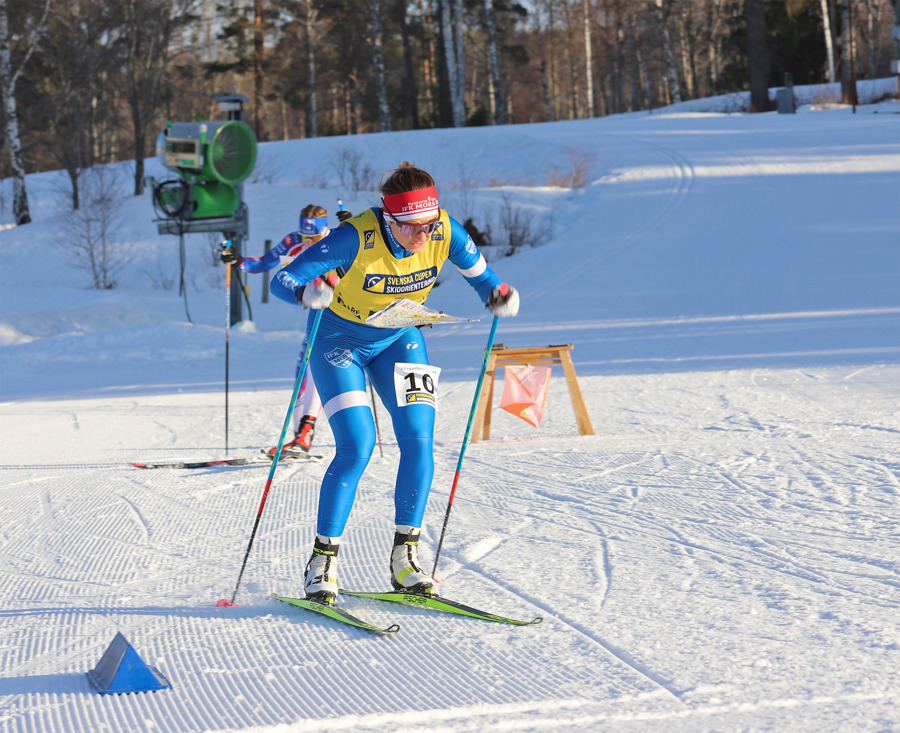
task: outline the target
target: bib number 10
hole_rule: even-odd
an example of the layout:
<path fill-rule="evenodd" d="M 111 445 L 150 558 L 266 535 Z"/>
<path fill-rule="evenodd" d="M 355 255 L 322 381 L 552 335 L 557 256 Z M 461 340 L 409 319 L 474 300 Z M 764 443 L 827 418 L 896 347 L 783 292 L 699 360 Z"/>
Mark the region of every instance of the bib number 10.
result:
<path fill-rule="evenodd" d="M 394 383 L 398 406 L 402 407 L 417 404 L 424 404 L 437 409 L 437 385 L 441 369 L 430 365 L 406 363 L 396 363 L 394 369 Z"/>

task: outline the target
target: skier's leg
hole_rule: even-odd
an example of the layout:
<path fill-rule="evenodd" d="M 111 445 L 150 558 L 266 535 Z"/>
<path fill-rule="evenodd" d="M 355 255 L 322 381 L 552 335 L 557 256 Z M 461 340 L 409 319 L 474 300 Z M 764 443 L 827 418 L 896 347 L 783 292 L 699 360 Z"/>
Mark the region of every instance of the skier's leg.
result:
<path fill-rule="evenodd" d="M 306 371 L 292 414 L 292 425 L 295 438 L 300 436 L 305 424 L 301 424 L 304 418 L 312 418 L 306 422 L 314 423 L 323 408 L 310 370 Z M 307 345 L 307 339 L 304 340 L 300 349 L 294 375 L 295 379 L 298 375 Z M 305 447 L 308 451 L 312 441 L 311 435 Z"/>
<path fill-rule="evenodd" d="M 434 472 L 433 439 L 436 405 L 431 401 L 398 403 L 397 389 L 403 390 L 405 382 L 395 387 L 395 364 L 404 363 L 428 365 L 428 359 L 424 340 L 419 329 L 410 328 L 405 338 L 398 339 L 370 362 L 368 366 L 373 385 L 391 415 L 393 427 L 401 454 L 395 489 L 395 522 L 402 525 L 421 526 Z"/>
<path fill-rule="evenodd" d="M 354 501 L 358 482 L 368 463 L 375 445 L 375 428 L 366 390 L 365 375 L 356 355 L 346 349 L 346 362 L 336 366 L 324 357 L 326 353 L 334 351 L 335 344 L 323 337 L 314 344 L 310 362 L 324 406 L 324 411 L 335 438 L 335 456 L 325 474 L 320 491 L 316 532 L 322 537 L 341 537 Z"/>
<path fill-rule="evenodd" d="M 390 562 L 391 581 L 394 588 L 421 593 L 432 593 L 433 580 L 420 566 L 418 558 L 419 535 L 434 473 L 433 440 L 436 402 L 436 390 L 425 386 L 431 378 L 429 371 L 415 369 L 404 372 L 405 376 L 395 373 L 396 363 L 427 365 L 427 354 L 424 341 L 418 329 L 409 329 L 410 333 L 393 344 L 369 364 L 373 384 L 390 412 L 401 455 L 395 490 L 395 518 L 396 528 Z"/>

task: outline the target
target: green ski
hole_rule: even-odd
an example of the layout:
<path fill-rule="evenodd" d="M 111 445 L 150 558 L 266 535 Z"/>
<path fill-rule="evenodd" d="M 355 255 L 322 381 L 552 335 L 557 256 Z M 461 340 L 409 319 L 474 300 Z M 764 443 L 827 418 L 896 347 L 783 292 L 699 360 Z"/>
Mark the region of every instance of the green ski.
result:
<path fill-rule="evenodd" d="M 303 599 L 284 597 L 273 594 L 273 598 L 293 605 L 331 618 L 351 626 L 379 634 L 385 634 L 396 633 L 400 627 L 396 624 L 383 628 L 365 621 L 335 605 Z"/>
<path fill-rule="evenodd" d="M 540 615 L 529 621 L 519 620 L 501 616 L 468 606 L 459 602 L 433 595 L 427 595 L 407 593 L 400 591 L 378 592 L 358 592 L 341 589 L 339 592 L 343 595 L 424 607 L 443 612 L 471 617 L 483 620 L 520 626 L 537 624 L 543 620 Z"/>

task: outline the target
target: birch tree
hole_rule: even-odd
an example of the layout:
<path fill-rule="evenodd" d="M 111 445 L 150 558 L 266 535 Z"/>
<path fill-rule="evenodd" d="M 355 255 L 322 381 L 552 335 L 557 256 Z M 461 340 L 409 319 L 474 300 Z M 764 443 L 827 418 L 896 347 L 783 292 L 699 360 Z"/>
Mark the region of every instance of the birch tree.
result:
<path fill-rule="evenodd" d="M 824 37 L 826 48 L 828 75 L 828 83 L 835 83 L 836 80 L 833 35 L 831 25 L 831 17 L 829 7 L 829 0 L 819 0 L 820 8 L 822 14 L 823 20 Z"/>
<path fill-rule="evenodd" d="M 661 39 L 670 101 L 672 104 L 682 102 L 682 97 L 677 65 L 671 37 L 667 23 L 673 0 L 655 0 L 654 7 L 656 21 Z"/>
<path fill-rule="evenodd" d="M 24 55 L 18 65 L 14 66 L 12 57 L 8 10 L 8 3 L 4 0 L 0 0 L 0 97 L 6 122 L 4 130 L 9 151 L 10 165 L 13 175 L 13 215 L 17 225 L 23 225 L 31 222 L 21 141 L 19 130 L 17 104 L 15 92 L 17 82 L 36 47 L 45 29 L 51 0 L 45 0 L 39 20 L 34 24 L 26 35 Z"/>
<path fill-rule="evenodd" d="M 586 106 L 586 115 L 589 119 L 594 116 L 595 110 L 593 80 L 592 39 L 591 26 L 592 15 L 591 11 L 590 0 L 583 0 L 583 36 L 584 42 L 585 64 Z"/>

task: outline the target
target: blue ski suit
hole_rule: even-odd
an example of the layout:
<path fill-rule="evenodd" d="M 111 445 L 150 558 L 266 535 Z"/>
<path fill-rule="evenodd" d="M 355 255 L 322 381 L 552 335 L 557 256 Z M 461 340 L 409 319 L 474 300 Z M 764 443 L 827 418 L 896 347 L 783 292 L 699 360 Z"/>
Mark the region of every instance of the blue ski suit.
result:
<path fill-rule="evenodd" d="M 379 328 L 365 323 L 367 316 L 402 298 L 424 303 L 444 262 L 449 258 L 486 304 L 493 288 L 501 284 L 462 225 L 441 209 L 439 223 L 424 251 L 413 254 L 400 247 L 378 207 L 357 214 L 279 271 L 272 280 L 272 294 L 296 306 L 305 284 L 333 269 L 342 274 L 329 309 L 324 310 L 309 362 L 336 444 L 336 452 L 323 480 L 318 504 L 317 534 L 327 537 L 342 536 L 360 480 L 374 449 L 377 436 L 366 390 L 365 372 L 390 415 L 401 453 L 395 489 L 395 523 L 421 527 L 434 473 L 433 438 L 437 397 L 435 386 L 439 369 L 430 366 L 424 339 L 419 327 Z M 315 316 L 310 312 L 307 329 Z"/>

